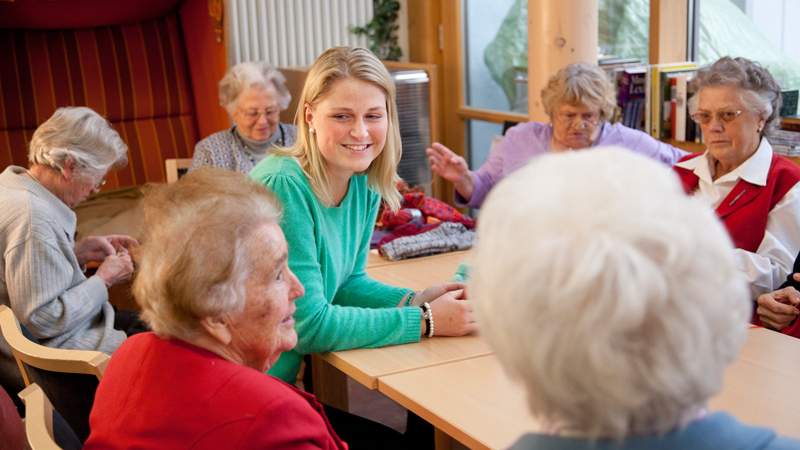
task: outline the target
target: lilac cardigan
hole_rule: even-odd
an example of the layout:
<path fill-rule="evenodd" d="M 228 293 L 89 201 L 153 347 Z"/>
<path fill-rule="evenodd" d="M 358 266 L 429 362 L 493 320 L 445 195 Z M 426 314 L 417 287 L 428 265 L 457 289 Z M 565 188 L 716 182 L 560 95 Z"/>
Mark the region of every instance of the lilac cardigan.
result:
<path fill-rule="evenodd" d="M 552 133 L 552 125 L 536 122 L 526 122 L 510 128 L 503 139 L 495 146 L 485 163 L 476 171 L 469 172 L 475 186 L 470 199 L 465 199 L 456 192 L 456 202 L 461 206 L 479 208 L 492 187 L 511 172 L 523 166 L 533 158 L 549 151 Z M 618 123 L 614 124 L 604 123 L 594 146 L 618 145 L 671 166 L 687 153 L 653 138 L 644 132 L 626 127 Z"/>

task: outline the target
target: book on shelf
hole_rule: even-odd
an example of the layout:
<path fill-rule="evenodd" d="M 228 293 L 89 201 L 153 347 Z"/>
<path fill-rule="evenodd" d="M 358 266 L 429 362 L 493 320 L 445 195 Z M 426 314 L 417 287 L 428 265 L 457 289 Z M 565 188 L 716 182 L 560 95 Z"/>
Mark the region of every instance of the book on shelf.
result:
<path fill-rule="evenodd" d="M 671 63 L 650 66 L 648 77 L 650 97 L 649 119 L 647 131 L 655 138 L 664 140 L 685 141 L 696 142 L 699 138 L 699 133 L 696 125 L 689 117 L 688 101 L 692 94 L 689 89 L 691 79 L 698 68 L 694 63 Z"/>
<path fill-rule="evenodd" d="M 617 94 L 618 118 L 624 126 L 645 131 L 645 106 L 648 95 L 646 88 L 646 81 L 647 65 L 642 63 L 637 59 L 615 59 L 611 60 L 601 60 L 600 65 L 616 88 Z"/>

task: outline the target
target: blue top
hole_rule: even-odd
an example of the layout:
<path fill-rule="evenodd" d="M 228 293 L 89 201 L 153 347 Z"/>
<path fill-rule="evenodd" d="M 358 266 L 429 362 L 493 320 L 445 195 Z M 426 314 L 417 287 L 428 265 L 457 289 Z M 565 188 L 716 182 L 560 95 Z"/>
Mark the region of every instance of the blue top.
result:
<path fill-rule="evenodd" d="M 726 413 L 718 412 L 692 422 L 684 428 L 660 436 L 650 436 L 632 437 L 620 442 L 606 440 L 592 441 L 578 438 L 536 434 L 525 434 L 509 450 L 673 450 L 682 449 L 701 450 L 800 450 L 800 441 L 777 436 L 775 432 L 769 429 L 745 425 Z M 798 423 L 800 427 L 800 417 Z"/>

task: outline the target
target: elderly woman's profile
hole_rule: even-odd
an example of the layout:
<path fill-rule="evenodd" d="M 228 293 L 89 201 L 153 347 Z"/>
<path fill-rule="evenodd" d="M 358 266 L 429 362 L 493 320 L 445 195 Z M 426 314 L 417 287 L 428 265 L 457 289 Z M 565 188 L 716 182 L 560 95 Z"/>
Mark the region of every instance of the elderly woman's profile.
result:
<path fill-rule="evenodd" d="M 95 350 L 111 354 L 120 346 L 136 321 L 134 314 L 114 310 L 108 299 L 108 288 L 130 279 L 134 267 L 129 252 L 139 242 L 127 235 L 90 236 L 75 242 L 77 218 L 73 208 L 102 187 L 108 172 L 127 163 L 127 146 L 105 118 L 87 107 L 65 107 L 58 109 L 36 129 L 30 141 L 28 157 L 29 168 L 10 165 L 0 175 L 0 240 L 2 281 L 0 285 L 0 303 L 10 307 L 19 321 L 41 344 L 56 348 Z M 4 386 L 22 389 L 22 380 L 5 342 L 0 339 L 0 380 Z M 88 262 L 100 262 L 96 272 L 87 274 L 86 267 Z"/>
<path fill-rule="evenodd" d="M 482 212 L 471 290 L 481 331 L 508 373 L 526 388 L 528 406 L 542 428 L 519 439 L 511 449 L 782 449 L 800 449 L 800 442 L 776 436 L 773 430 L 745 425 L 727 413 L 707 411 L 706 402 L 721 389 L 724 369 L 734 360 L 745 340 L 751 308 L 746 281 L 736 267 L 730 239 L 712 211 L 699 201 L 685 196 L 675 175 L 662 165 L 620 148 L 546 155 L 503 180 L 489 195 Z M 546 196 L 529 196 L 529 192 L 548 191 Z"/>
<path fill-rule="evenodd" d="M 279 224 L 281 209 L 273 193 L 241 174 L 221 169 L 205 168 L 190 173 L 174 184 L 155 187 L 144 196 L 146 234 L 137 256 L 139 272 L 132 287 L 143 318 L 153 331 L 130 338 L 114 355 L 98 388 L 90 420 L 92 432 L 84 448 L 302 448 L 341 449 L 347 447 L 334 432 L 315 397 L 264 373 L 282 353 L 293 348 L 297 340 L 293 321 L 294 302 L 305 290 L 287 265 L 288 249 Z"/>

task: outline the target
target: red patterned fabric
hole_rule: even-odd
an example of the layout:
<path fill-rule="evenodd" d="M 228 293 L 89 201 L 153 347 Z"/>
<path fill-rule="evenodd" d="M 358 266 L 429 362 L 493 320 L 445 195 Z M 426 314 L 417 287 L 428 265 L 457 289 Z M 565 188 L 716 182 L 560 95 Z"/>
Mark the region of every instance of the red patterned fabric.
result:
<path fill-rule="evenodd" d="M 119 132 L 129 147 L 129 166 L 109 174 L 107 188 L 165 181 L 164 158 L 191 157 L 194 145 L 199 136 L 183 36 L 177 12 L 173 12 L 161 18 L 129 25 L 67 30 L 34 30 L 0 29 L 0 44 L 4 57 L 0 65 L 0 168 L 12 164 L 27 166 L 27 145 L 34 130 L 60 106 L 88 106 L 107 118 Z"/>

